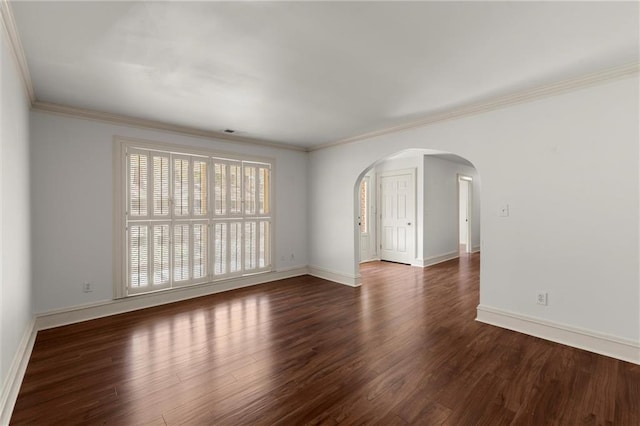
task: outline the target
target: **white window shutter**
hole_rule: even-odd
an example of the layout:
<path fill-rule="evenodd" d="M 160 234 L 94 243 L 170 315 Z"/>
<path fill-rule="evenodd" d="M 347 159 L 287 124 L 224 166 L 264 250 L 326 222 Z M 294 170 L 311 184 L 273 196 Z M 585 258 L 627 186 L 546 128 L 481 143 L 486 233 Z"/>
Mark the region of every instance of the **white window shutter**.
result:
<path fill-rule="evenodd" d="M 169 172 L 170 158 L 168 154 L 152 153 L 152 168 L 153 166 L 152 178 L 153 182 L 152 187 L 153 189 L 152 196 L 153 216 L 158 217 L 169 217 L 170 213 L 170 177 Z"/>
<path fill-rule="evenodd" d="M 225 216 L 227 213 L 228 181 L 228 168 L 226 163 L 214 161 L 213 166 L 213 175 L 214 201 L 213 199 L 214 207 L 214 214 L 217 216 Z"/>
<path fill-rule="evenodd" d="M 193 278 L 197 280 L 207 277 L 208 273 L 208 226 L 205 224 L 193 224 Z"/>
<path fill-rule="evenodd" d="M 229 265 L 230 263 L 229 273 L 237 273 L 242 271 L 242 222 L 230 222 L 230 260 Z"/>
<path fill-rule="evenodd" d="M 227 266 L 227 244 L 228 238 L 227 227 L 227 223 L 223 222 L 216 222 L 214 226 L 214 275 L 218 276 L 227 274 L 228 271 Z"/>
<path fill-rule="evenodd" d="M 141 149 L 132 144 L 123 149 L 124 181 L 126 206 L 123 210 L 125 227 L 121 234 L 125 240 L 126 285 L 123 294 L 129 295 L 265 271 L 271 269 L 272 173 L 270 164 L 226 158 L 169 151 L 164 146 L 153 149 Z"/>
<path fill-rule="evenodd" d="M 244 165 L 244 203 L 245 207 L 244 212 L 245 215 L 256 215 L 257 176 L 257 171 L 256 167 L 252 166 L 248 166 Z"/>
<path fill-rule="evenodd" d="M 257 255 L 258 259 L 258 268 L 264 268 L 270 265 L 270 250 L 269 246 L 270 236 L 270 223 L 264 220 L 259 222 L 258 231 L 258 251 Z"/>
<path fill-rule="evenodd" d="M 231 163 L 229 166 L 229 198 L 230 202 L 229 211 L 230 215 L 240 215 L 243 213 L 242 208 L 242 199 L 243 195 L 242 190 L 242 167 L 240 163 Z"/>
<path fill-rule="evenodd" d="M 148 201 L 149 179 L 149 169 L 148 164 L 149 160 L 148 153 L 135 150 L 128 153 L 128 210 L 129 216 L 143 218 L 148 216 Z"/>
<path fill-rule="evenodd" d="M 153 286 L 155 287 L 167 285 L 170 281 L 170 228 L 169 224 L 153 225 Z"/>
<path fill-rule="evenodd" d="M 173 192 L 174 216 L 179 217 L 188 217 L 190 213 L 190 199 L 189 195 L 190 191 L 190 161 L 188 157 L 178 156 L 173 156 Z"/>
<path fill-rule="evenodd" d="M 245 222 L 244 243 L 244 258 L 245 262 L 244 267 L 245 270 L 249 271 L 253 270 L 257 268 L 257 229 L 256 222 L 252 221 Z"/>
<path fill-rule="evenodd" d="M 174 231 L 173 238 L 174 255 L 173 259 L 174 275 L 174 282 L 189 281 L 189 276 L 190 265 L 189 258 L 189 251 L 190 246 L 189 241 L 189 224 L 178 224 L 173 227 Z"/>
<path fill-rule="evenodd" d="M 148 225 L 140 225 L 136 224 L 129 227 L 129 281 L 131 288 L 137 289 L 143 287 L 147 287 L 149 283 L 149 252 L 148 229 Z"/>
<path fill-rule="evenodd" d="M 270 169 L 266 167 L 259 167 L 258 170 L 258 214 L 265 215 L 270 213 L 270 207 L 269 203 L 270 199 L 269 193 L 270 183 Z"/>
<path fill-rule="evenodd" d="M 193 194 L 194 216 L 199 217 L 205 217 L 208 213 L 208 159 L 199 159 L 194 158 L 193 163 Z"/>

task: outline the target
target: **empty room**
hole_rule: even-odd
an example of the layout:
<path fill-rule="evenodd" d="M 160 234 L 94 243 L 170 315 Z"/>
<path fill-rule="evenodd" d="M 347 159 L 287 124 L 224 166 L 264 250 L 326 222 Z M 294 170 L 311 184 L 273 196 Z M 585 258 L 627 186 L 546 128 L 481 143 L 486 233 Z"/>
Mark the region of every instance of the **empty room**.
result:
<path fill-rule="evenodd" d="M 328 2 L 212 1 L 0 1 L 0 425 L 235 425 L 362 424 L 395 425 L 640 425 L 640 3 L 611 1 Z"/>

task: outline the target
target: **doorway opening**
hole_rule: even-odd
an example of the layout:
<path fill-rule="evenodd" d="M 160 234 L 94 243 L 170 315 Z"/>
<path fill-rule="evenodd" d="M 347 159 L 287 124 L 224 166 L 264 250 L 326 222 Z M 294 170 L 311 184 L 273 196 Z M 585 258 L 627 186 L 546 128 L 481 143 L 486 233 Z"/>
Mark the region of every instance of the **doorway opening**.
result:
<path fill-rule="evenodd" d="M 360 263 L 375 261 L 388 261 L 419 267 L 427 267 L 478 252 L 480 248 L 480 177 L 474 165 L 469 161 L 457 155 L 425 149 L 409 149 L 381 159 L 362 171 L 354 184 L 354 243 L 356 266 L 356 281 L 360 278 Z"/>
<path fill-rule="evenodd" d="M 459 239 L 459 254 L 468 254 L 472 252 L 472 214 L 473 212 L 472 208 L 473 204 L 472 197 L 473 186 L 472 184 L 473 180 L 471 176 L 467 176 L 458 174 L 458 197 Z"/>

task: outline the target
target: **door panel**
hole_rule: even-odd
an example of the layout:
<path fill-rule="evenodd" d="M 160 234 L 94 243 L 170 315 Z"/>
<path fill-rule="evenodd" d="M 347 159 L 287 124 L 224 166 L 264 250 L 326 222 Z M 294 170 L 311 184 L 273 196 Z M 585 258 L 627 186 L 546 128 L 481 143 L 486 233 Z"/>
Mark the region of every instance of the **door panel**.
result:
<path fill-rule="evenodd" d="M 385 174 L 380 177 L 380 186 L 381 211 L 380 215 L 381 225 L 381 259 L 411 264 L 415 257 L 415 203 L 414 174 L 410 171 L 402 171 L 397 174 Z"/>

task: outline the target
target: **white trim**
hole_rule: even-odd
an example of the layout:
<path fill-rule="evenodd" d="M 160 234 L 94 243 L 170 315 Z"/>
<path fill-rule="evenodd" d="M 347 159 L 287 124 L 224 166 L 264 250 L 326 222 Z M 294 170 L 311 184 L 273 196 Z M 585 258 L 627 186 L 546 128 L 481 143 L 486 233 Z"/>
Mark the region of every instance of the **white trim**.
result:
<path fill-rule="evenodd" d="M 15 20 L 9 0 L 0 0 L 0 23 L 8 40 L 11 53 L 13 55 L 26 92 L 31 104 L 35 102 L 35 95 L 28 65 Z"/>
<path fill-rule="evenodd" d="M 34 100 L 31 105 L 33 110 L 101 122 L 139 128 L 157 130 L 182 135 L 207 139 L 220 140 L 228 142 L 239 143 L 283 149 L 306 152 L 306 148 L 301 146 L 274 141 L 229 134 L 221 132 L 201 129 L 158 121 L 93 110 Z"/>
<path fill-rule="evenodd" d="M 256 138 L 251 138 L 195 128 L 153 120 L 139 118 L 46 102 L 37 101 L 35 97 L 31 98 L 32 109 L 39 111 L 60 115 L 140 128 L 157 130 L 172 133 L 208 139 L 214 139 L 305 152 L 310 152 L 335 146 L 343 145 L 384 135 L 434 124 L 445 121 L 467 117 L 504 108 L 512 105 L 516 105 L 589 87 L 615 80 L 634 76 L 640 72 L 640 63 L 635 62 L 600 71 L 524 90 L 514 92 L 510 94 L 496 97 L 487 101 L 472 103 L 443 112 L 428 115 L 419 120 L 343 139 L 309 147 Z M 32 87 L 30 78 L 24 82 L 28 87 Z"/>
<path fill-rule="evenodd" d="M 275 158 L 268 156 L 258 156 L 250 154 L 245 154 L 213 148 L 192 146 L 187 144 L 172 143 L 148 139 L 125 136 L 115 134 L 112 139 L 114 144 L 119 144 L 121 148 L 130 147 L 143 150 L 160 151 L 165 151 L 169 153 L 175 153 L 207 157 L 212 157 L 225 161 L 229 160 L 236 161 L 243 161 L 251 163 L 270 164 L 275 162 Z"/>
<path fill-rule="evenodd" d="M 2 387 L 0 394 L 0 425 L 8 425 L 13 411 L 32 351 L 37 333 L 36 322 L 33 318 L 28 324 L 26 328 Z"/>
<path fill-rule="evenodd" d="M 306 150 L 310 152 L 335 146 L 343 145 L 384 135 L 434 124 L 441 122 L 470 116 L 492 111 L 507 107 L 561 94 L 607 82 L 636 75 L 640 70 L 640 63 L 634 62 L 601 71 L 551 83 L 524 90 L 517 91 L 507 95 L 495 97 L 487 101 L 472 103 L 446 111 L 427 115 L 421 119 L 396 126 L 389 127 L 331 142 L 312 146 Z"/>
<path fill-rule="evenodd" d="M 112 300 L 42 313 L 36 315 L 37 330 L 42 330 L 113 315 L 166 304 L 256 285 L 283 279 L 295 277 L 307 274 L 307 268 L 303 266 L 291 268 L 281 271 L 264 273 L 229 279 L 224 281 L 204 284 L 196 286 L 175 288 L 159 292 L 136 295 L 121 299 Z"/>
<path fill-rule="evenodd" d="M 308 274 L 312 276 L 320 278 L 337 283 L 352 287 L 357 287 L 361 286 L 361 277 L 359 274 L 358 276 L 350 275 L 335 271 L 330 270 L 315 266 L 308 266 Z"/>
<path fill-rule="evenodd" d="M 640 63 L 634 62 L 579 76 L 495 97 L 487 101 L 473 103 L 447 111 L 428 115 L 418 120 L 338 140 L 309 147 L 256 138 L 252 138 L 172 124 L 154 120 L 145 119 L 46 102 L 42 102 L 37 100 L 23 47 L 19 35 L 9 0 L 0 0 L 0 23 L 9 41 L 12 53 L 16 60 L 32 109 L 66 116 L 129 126 L 163 131 L 208 139 L 218 139 L 233 142 L 305 152 L 309 152 L 389 134 L 453 119 L 461 118 L 568 92 L 618 79 L 634 76 L 640 72 Z"/>
<path fill-rule="evenodd" d="M 478 246 L 473 246 L 471 252 L 471 253 L 475 253 L 480 252 L 480 245 L 476 245 Z"/>
<path fill-rule="evenodd" d="M 455 259 L 459 257 L 459 252 L 456 251 L 438 255 L 423 259 L 417 259 L 410 265 L 420 267 L 427 267 L 431 266 L 451 260 Z"/>
<path fill-rule="evenodd" d="M 575 327 L 568 325 L 507 311 L 482 305 L 478 305 L 477 310 L 477 321 L 526 334 L 569 346 L 585 350 L 640 365 L 640 342 L 609 335 Z"/>

